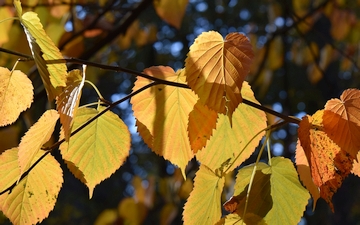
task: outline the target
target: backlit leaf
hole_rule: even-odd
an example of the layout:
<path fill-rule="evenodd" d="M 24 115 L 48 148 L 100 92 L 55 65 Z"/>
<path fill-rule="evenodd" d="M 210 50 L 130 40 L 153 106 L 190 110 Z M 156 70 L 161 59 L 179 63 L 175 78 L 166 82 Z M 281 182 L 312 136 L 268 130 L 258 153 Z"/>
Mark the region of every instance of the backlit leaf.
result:
<path fill-rule="evenodd" d="M 194 108 L 189 115 L 188 130 L 191 147 L 194 153 L 201 149 L 205 146 L 207 141 L 209 140 L 213 130 L 216 126 L 218 116 L 216 112 L 203 105 L 198 101 L 194 106 Z"/>
<path fill-rule="evenodd" d="M 19 16 L 28 40 L 30 48 L 36 64 L 38 68 L 46 90 L 48 95 L 49 100 L 54 99 L 57 95 L 61 93 L 62 89 L 61 87 L 66 87 L 66 82 L 67 68 L 65 63 L 53 64 L 46 64 L 45 60 L 58 60 L 63 58 L 59 50 L 55 45 L 50 38 L 45 32 L 41 23 L 36 13 L 32 12 L 27 12 L 22 15 L 21 5 L 19 0 L 14 0 L 15 7 Z"/>
<path fill-rule="evenodd" d="M 180 29 L 181 24 L 186 10 L 186 6 L 188 5 L 188 0 L 155 0 L 154 3 L 154 7 L 156 11 L 160 18 L 161 18 L 168 23 L 178 29 Z"/>
<path fill-rule="evenodd" d="M 320 197 L 320 192 L 319 188 L 315 185 L 313 180 L 311 174 L 309 163 L 304 151 L 302 147 L 301 146 L 300 141 L 297 142 L 296 151 L 296 157 L 295 155 L 296 161 L 296 165 L 300 180 L 301 180 L 303 184 L 309 191 L 313 199 L 313 210 L 315 210 L 316 205 L 317 201 Z"/>
<path fill-rule="evenodd" d="M 11 27 L 13 23 L 13 20 L 3 21 L 1 20 L 3 20 L 14 16 L 14 14 L 11 8 L 11 7 L 0 6 L 0 22 L 0 30 L 3 32 L 0 32 L 0 46 L 1 46 L 9 40 L 9 36 L 8 34 Z"/>
<path fill-rule="evenodd" d="M 13 148 L 5 151 L 0 155 L 0 175 L 1 179 L 0 184 L 0 192 L 8 188 L 14 183 L 18 180 L 20 171 L 19 167 L 18 156 L 18 148 Z"/>
<path fill-rule="evenodd" d="M 19 147 L 19 163 L 21 171 L 20 172 L 21 176 L 30 166 L 34 159 L 41 150 L 41 148 L 51 137 L 53 133 L 56 123 L 59 118 L 59 115 L 56 110 L 47 110 L 39 119 L 26 133 L 22 138 Z"/>
<path fill-rule="evenodd" d="M 329 205 L 333 211 L 333 206 L 331 200 L 333 195 L 341 185 L 345 178 L 351 171 L 354 158 L 344 151 L 331 139 L 327 135 L 323 127 L 323 120 L 324 110 L 319 110 L 312 116 L 304 116 L 300 123 L 298 131 L 300 143 L 304 151 L 309 163 L 312 177 L 315 185 L 320 189 L 320 195 Z"/>
<path fill-rule="evenodd" d="M 248 200 L 246 197 L 248 190 L 250 181 L 255 165 L 250 165 L 239 170 L 236 180 L 234 196 L 233 199 L 232 204 L 237 203 L 235 213 L 241 216 L 247 224 L 297 224 L 300 220 L 310 197 L 308 192 L 300 183 L 298 179 L 298 175 L 294 167 L 292 162 L 288 159 L 281 157 L 271 158 L 271 166 L 261 162 L 256 165 L 256 172 L 250 191 Z M 246 213 L 244 217 L 244 209 L 246 200 L 248 203 Z M 227 203 L 223 206 L 227 209 Z"/>
<path fill-rule="evenodd" d="M 11 73 L 7 68 L 1 67 L 0 68 L 0 127 L 8 125 L 16 121 L 22 111 L 24 111 L 29 108 L 33 100 L 33 88 L 31 80 L 23 73 L 17 69 Z"/>
<path fill-rule="evenodd" d="M 130 134 L 127 127 L 121 119 L 115 114 L 109 111 L 108 111 L 83 129 L 71 137 L 69 142 L 65 142 L 60 145 L 61 154 L 71 172 L 89 188 L 89 196 L 92 197 L 94 187 L 102 181 L 111 176 L 124 162 L 129 154 L 130 146 Z M 105 108 L 102 107 L 98 110 L 91 108 L 81 108 L 77 110 L 77 113 L 74 119 L 73 130 L 76 129 Z"/>
<path fill-rule="evenodd" d="M 220 219 L 221 215 L 221 195 L 225 181 L 225 177 L 219 177 L 212 171 L 204 165 L 200 165 L 200 167 L 196 174 L 194 182 L 194 188 L 185 204 L 183 214 L 183 218 L 184 224 L 214 224 Z"/>
<path fill-rule="evenodd" d="M 165 85 L 156 85 L 145 90 L 134 96 L 131 100 L 133 106 L 134 114 L 137 120 L 138 131 L 150 148 L 156 153 L 180 167 L 183 173 L 188 162 L 193 156 L 188 137 L 187 126 L 189 113 L 193 110 L 195 104 L 198 99 L 192 90 Z M 144 73 L 169 81 L 185 83 L 185 77 L 181 69 L 175 73 L 171 67 L 158 66 L 145 69 Z M 135 91 L 151 82 L 150 80 L 139 77 L 132 91 Z"/>
<path fill-rule="evenodd" d="M 351 156 L 355 158 L 360 148 L 360 90 L 356 89 L 346 89 L 342 94 L 339 99 L 332 99 L 327 102 L 325 106 L 325 110 L 323 118 L 324 129 L 327 135 L 338 145 L 344 150 L 350 154 Z"/>
<path fill-rule="evenodd" d="M 244 223 L 239 215 L 235 214 L 231 214 L 227 215 L 221 219 L 221 220 L 216 223 L 216 225 L 243 225 Z"/>
<path fill-rule="evenodd" d="M 251 62 L 254 56 L 252 47 L 247 37 L 239 33 L 231 33 L 226 36 L 225 41 L 220 34 L 211 30 L 210 32 L 205 32 L 198 36 L 191 47 L 186 59 L 186 77 L 188 84 L 191 88 L 199 97 L 201 102 L 217 112 L 230 115 L 230 119 L 233 112 L 242 101 L 241 90 L 243 82 L 250 69 Z"/>
<path fill-rule="evenodd" d="M 63 175 L 59 164 L 54 157 L 48 154 L 34 167 L 29 174 L 14 187 L 10 193 L 8 192 L 0 196 L 0 209 L 10 220 L 14 224 L 34 224 L 39 223 L 48 216 L 49 212 L 53 209 L 63 182 Z M 0 157 L 0 165 L 10 165 L 14 170 L 7 170 L 6 183 L 16 181 L 20 174 L 20 170 L 16 166 L 18 152 L 16 147 L 3 153 Z M 32 164 L 44 154 L 44 151 L 39 151 L 33 159 Z"/>
<path fill-rule="evenodd" d="M 257 133 L 266 128 L 266 116 L 264 112 L 244 104 L 240 104 L 233 114 L 233 122 L 232 127 L 227 116 L 219 114 L 219 118 L 212 136 L 203 149 L 196 153 L 196 157 L 199 161 L 207 166 L 214 171 L 221 168 L 223 170 L 231 165 L 231 167 L 227 170 L 230 171 L 234 169 L 247 159 L 253 152 L 255 148 L 264 134 L 264 132 L 262 132 L 252 139 Z M 254 102 L 257 102 L 249 85 L 245 81 L 242 90 L 242 95 L 247 99 Z"/>
<path fill-rule="evenodd" d="M 79 106 L 81 94 L 85 79 L 85 71 L 81 77 L 81 70 L 73 70 L 69 72 L 67 81 L 67 85 L 63 92 L 58 96 L 56 102 L 58 111 L 60 115 L 60 121 L 62 125 L 65 136 L 66 141 L 69 140 L 74 116 Z"/>

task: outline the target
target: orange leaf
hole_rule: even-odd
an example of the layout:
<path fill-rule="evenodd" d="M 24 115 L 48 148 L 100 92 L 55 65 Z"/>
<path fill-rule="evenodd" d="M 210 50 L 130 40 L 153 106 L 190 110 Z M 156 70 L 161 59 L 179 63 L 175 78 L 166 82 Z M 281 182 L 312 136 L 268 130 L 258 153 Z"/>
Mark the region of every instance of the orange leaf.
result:
<path fill-rule="evenodd" d="M 252 47 L 247 37 L 239 33 L 229 33 L 224 40 L 220 34 L 213 31 L 200 34 L 195 42 L 190 48 L 186 61 L 186 75 L 188 84 L 191 88 L 199 97 L 201 102 L 217 112 L 231 115 L 242 100 L 241 91 L 243 82 L 250 69 L 250 65 L 254 56 Z"/>
<path fill-rule="evenodd" d="M 191 90 L 165 85 L 156 85 L 141 92 L 130 99 L 133 106 L 134 114 L 137 119 L 138 131 L 148 145 L 153 151 L 181 168 L 183 173 L 188 162 L 193 156 L 188 137 L 187 126 L 189 114 L 193 109 L 197 99 L 196 95 Z M 144 73 L 169 81 L 185 83 L 185 77 L 182 70 L 175 73 L 171 67 L 158 66 L 145 69 Z M 150 80 L 139 77 L 135 84 L 133 92 L 152 82 Z"/>
<path fill-rule="evenodd" d="M 41 151 L 41 147 L 50 139 L 55 127 L 56 123 L 59 118 L 59 114 L 54 110 L 47 110 L 39 119 L 26 133 L 22 138 L 19 147 L 19 163 L 21 171 L 21 175 L 30 167 L 32 162 L 39 151 Z"/>
<path fill-rule="evenodd" d="M 85 76 L 85 72 L 83 72 L 83 77 L 80 70 L 73 70 L 69 72 L 67 79 L 67 85 L 63 92 L 58 96 L 56 102 L 58 111 L 60 115 L 60 121 L 62 125 L 65 136 L 65 140 L 68 141 L 70 137 L 71 129 L 73 122 L 74 115 L 75 115 L 79 105 L 81 94 L 82 89 L 84 84 Z"/>
<path fill-rule="evenodd" d="M 307 188 L 312 196 L 313 200 L 313 210 L 315 210 L 316 205 L 317 201 L 320 197 L 320 193 L 318 187 L 315 185 L 311 175 L 311 173 L 308 160 L 307 159 L 304 150 L 301 145 L 299 140 L 298 140 L 296 148 L 296 157 L 295 155 L 297 169 L 300 179 L 305 187 Z"/>
<path fill-rule="evenodd" d="M 309 163 L 312 177 L 315 184 L 320 190 L 320 196 L 328 203 L 333 211 L 333 206 L 331 200 L 333 195 L 341 185 L 344 179 L 351 171 L 354 158 L 344 151 L 340 149 L 340 147 L 330 139 L 324 131 L 322 121 L 323 123 L 323 119 L 324 110 L 319 110 L 312 116 L 305 116 L 300 123 L 298 131 L 300 143 L 304 150 Z"/>
<path fill-rule="evenodd" d="M 323 118 L 323 122 L 325 131 L 330 138 L 345 151 L 355 158 L 357 154 L 360 149 L 360 90 L 356 89 L 346 89 L 342 94 L 339 99 L 332 99 L 327 102 L 325 106 L 325 110 Z"/>
<path fill-rule="evenodd" d="M 33 87 L 31 82 L 29 78 L 25 74 L 18 70 L 11 72 L 7 68 L 1 67 L 0 68 L 0 127 L 8 125 L 16 121 L 22 111 L 24 111 L 29 108 L 33 100 Z"/>
<path fill-rule="evenodd" d="M 188 0 L 155 0 L 154 3 L 154 7 L 156 11 L 160 18 L 161 18 L 168 23 L 178 29 L 180 29 L 181 24 L 188 4 Z"/>
<path fill-rule="evenodd" d="M 48 154 L 36 165 L 30 173 L 13 188 L 11 192 L 8 192 L 0 196 L 0 209 L 10 220 L 14 224 L 34 224 L 39 223 L 48 216 L 49 212 L 53 209 L 59 192 L 63 182 L 63 175 L 59 164 L 52 155 Z M 17 157 L 18 151 L 17 147 L 4 152 L 0 157 L 0 170 L 10 173 L 6 176 L 2 177 L 2 182 L 9 184 L 17 180 L 20 174 Z M 32 164 L 44 154 L 44 151 L 41 151 L 36 154 L 31 163 Z M 7 170 L 11 168 L 13 170 Z"/>
<path fill-rule="evenodd" d="M 351 173 L 352 173 L 357 176 L 360 177 L 360 151 L 357 155 L 357 157 L 354 161 L 353 166 Z"/>
<path fill-rule="evenodd" d="M 194 153 L 203 148 L 206 144 L 207 140 L 209 140 L 212 133 L 213 129 L 215 129 L 218 116 L 216 112 L 203 105 L 198 101 L 195 105 L 193 110 L 190 112 L 189 117 L 188 130 L 191 147 Z"/>

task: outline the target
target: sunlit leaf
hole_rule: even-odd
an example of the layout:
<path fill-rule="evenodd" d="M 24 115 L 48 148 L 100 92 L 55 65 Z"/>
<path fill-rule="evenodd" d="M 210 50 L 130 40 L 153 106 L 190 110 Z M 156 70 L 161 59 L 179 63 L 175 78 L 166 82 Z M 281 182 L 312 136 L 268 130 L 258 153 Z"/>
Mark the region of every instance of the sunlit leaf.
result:
<path fill-rule="evenodd" d="M 8 125 L 16 121 L 22 111 L 24 111 L 29 108 L 33 100 L 33 88 L 31 80 L 23 73 L 17 69 L 11 73 L 7 68 L 1 67 L 0 68 L 0 127 Z"/>
<path fill-rule="evenodd" d="M 8 188 L 12 185 L 18 180 L 20 172 L 19 164 L 18 159 L 18 148 L 13 148 L 5 151 L 0 155 L 0 174 L 1 178 L 0 185 L 0 192 Z"/>
<path fill-rule="evenodd" d="M 195 42 L 191 47 L 186 59 L 186 77 L 188 84 L 191 88 L 199 97 L 201 102 L 217 112 L 227 114 L 231 116 L 234 111 L 242 101 L 241 90 L 243 82 L 250 69 L 251 62 L 254 56 L 251 45 L 247 37 L 239 33 L 231 33 L 226 36 L 225 41 L 220 34 L 213 31 L 203 33 L 196 38 Z"/>
<path fill-rule="evenodd" d="M 41 150 L 41 148 L 51 137 L 53 133 L 56 123 L 59 118 L 59 115 L 56 110 L 47 110 L 39 119 L 26 133 L 22 138 L 19 147 L 19 164 L 21 169 L 20 174 L 23 174 L 31 165 L 34 159 Z"/>
<path fill-rule="evenodd" d="M 39 223 L 48 216 L 49 212 L 53 209 L 63 182 L 63 175 L 59 164 L 54 157 L 48 154 L 33 168 L 29 174 L 14 187 L 10 193 L 8 192 L 0 196 L 0 208 L 13 224 L 34 224 Z M 0 164 L 3 169 L 3 165 L 8 166 L 14 170 L 7 170 L 8 174 L 7 176 L 2 177 L 2 181 L 6 181 L 3 183 L 10 183 L 16 181 L 20 174 L 20 170 L 16 166 L 18 153 L 17 148 L 13 148 L 0 155 Z M 39 151 L 33 159 L 32 164 L 44 154 L 44 151 Z"/>
<path fill-rule="evenodd" d="M 120 218 L 124 219 L 124 224 L 129 224 L 133 225 L 142 224 L 142 223 L 146 216 L 148 209 L 142 203 L 138 202 L 135 201 L 134 198 L 128 197 L 123 199 L 122 199 L 118 206 L 118 211 Z"/>
<path fill-rule="evenodd" d="M 311 174 L 309 163 L 304 151 L 300 143 L 300 141 L 298 141 L 296 148 L 296 155 L 295 155 L 297 171 L 298 171 L 299 177 L 304 186 L 308 189 L 313 199 L 313 210 L 315 210 L 316 205 L 317 201 L 320 197 L 320 192 L 319 188 L 315 185 L 313 180 Z"/>
<path fill-rule="evenodd" d="M 243 162 L 251 155 L 265 132 L 259 132 L 266 128 L 266 116 L 264 112 L 244 104 L 240 104 L 233 114 L 233 122 L 232 127 L 227 116 L 219 114 L 219 118 L 212 136 L 203 149 L 197 152 L 196 157 L 199 161 L 207 166 L 214 171 L 218 169 L 224 170 L 226 167 L 228 172 L 229 171 L 233 170 Z M 249 85 L 245 81 L 242 90 L 242 95 L 247 99 L 254 102 L 257 102 Z"/>
<path fill-rule="evenodd" d="M 41 23 L 36 13 L 32 12 L 27 12 L 22 15 L 21 5 L 19 0 L 14 0 L 15 7 L 19 16 L 28 40 L 30 48 L 36 64 L 38 68 L 46 90 L 48 95 L 49 100 L 54 99 L 57 95 L 61 93 L 62 87 L 66 87 L 66 82 L 67 68 L 65 63 L 53 64 L 46 64 L 45 60 L 58 60 L 63 58 L 59 50 L 45 32 Z"/>
<path fill-rule="evenodd" d="M 190 112 L 189 116 L 188 129 L 189 137 L 191 148 L 195 153 L 204 147 L 212 134 L 214 127 L 215 129 L 218 116 L 216 112 L 203 105 L 199 101 L 194 105 L 194 109 Z"/>
<path fill-rule="evenodd" d="M 69 142 L 65 142 L 60 145 L 61 154 L 71 172 L 89 188 L 89 196 L 92 197 L 94 187 L 102 181 L 111 176 L 124 162 L 129 154 L 130 146 L 131 142 L 130 138 L 130 134 L 127 127 L 121 119 L 115 114 L 109 111 L 108 111 L 83 129 L 71 137 Z M 75 130 L 91 118 L 98 114 L 103 109 L 102 107 L 98 110 L 90 108 L 81 108 L 77 110 L 77 113 L 74 119 L 73 130 Z"/>
<path fill-rule="evenodd" d="M 323 120 L 324 110 L 319 110 L 312 116 L 304 116 L 300 123 L 298 131 L 300 143 L 304 151 L 309 163 L 312 177 L 315 185 L 320 189 L 320 195 L 329 205 L 333 211 L 332 197 L 339 187 L 341 186 L 344 179 L 351 171 L 354 158 L 343 150 L 331 139 L 327 135 L 323 127 Z"/>
<path fill-rule="evenodd" d="M 160 18 L 161 18 L 168 23 L 178 29 L 180 29 L 182 21 L 183 18 L 188 4 L 188 0 L 155 0 L 154 3 L 154 7 L 156 11 Z"/>
<path fill-rule="evenodd" d="M 134 96 L 131 100 L 133 106 L 134 114 L 137 120 L 137 124 L 140 135 L 144 137 L 147 144 L 153 151 L 181 168 L 183 173 L 188 162 L 193 156 L 190 145 L 187 130 L 189 113 L 192 111 L 197 99 L 196 95 L 189 89 L 175 87 L 167 85 L 156 85 L 145 90 Z M 185 83 L 185 77 L 182 70 L 175 72 L 169 67 L 159 66 L 145 69 L 144 73 L 169 81 Z M 135 91 L 151 82 L 150 80 L 139 77 L 132 91 Z"/>
<path fill-rule="evenodd" d="M 194 182 L 194 188 L 185 204 L 183 214 L 183 218 L 184 224 L 214 224 L 220 219 L 221 215 L 221 195 L 225 181 L 225 177 L 219 177 L 212 171 L 204 165 L 200 165 L 200 167 L 196 174 Z"/>
<path fill-rule="evenodd" d="M 355 158 L 360 148 L 360 90 L 356 89 L 346 89 L 342 94 L 339 99 L 332 99 L 327 102 L 325 106 L 325 110 L 323 118 L 324 129 L 327 135 L 338 145 L 344 150 L 350 154 L 351 156 Z"/>
<path fill-rule="evenodd" d="M 253 182 L 250 191 L 248 200 L 246 197 L 250 181 L 255 165 L 250 165 L 239 170 L 237 175 L 233 200 L 229 202 L 237 207 L 235 213 L 241 216 L 247 224 L 297 224 L 300 220 L 305 210 L 310 196 L 308 192 L 300 183 L 298 179 L 298 175 L 294 167 L 292 162 L 288 159 L 281 157 L 271 158 L 271 166 L 261 162 L 256 165 L 256 170 Z M 245 202 L 248 202 L 246 213 L 244 217 Z M 227 202 L 224 207 L 227 208 Z"/>
<path fill-rule="evenodd" d="M 68 141 L 70 137 L 72 122 L 73 124 L 73 119 L 79 106 L 81 94 L 85 79 L 85 71 L 81 77 L 81 70 L 73 70 L 69 72 L 67 81 L 67 85 L 63 92 L 58 96 L 56 102 L 58 111 L 60 115 L 60 121 L 62 125 L 65 136 L 66 141 Z"/>
<path fill-rule="evenodd" d="M 216 223 L 216 225 L 243 225 L 244 223 L 244 222 L 238 214 L 231 214 L 227 215 L 221 219 L 221 220 Z"/>

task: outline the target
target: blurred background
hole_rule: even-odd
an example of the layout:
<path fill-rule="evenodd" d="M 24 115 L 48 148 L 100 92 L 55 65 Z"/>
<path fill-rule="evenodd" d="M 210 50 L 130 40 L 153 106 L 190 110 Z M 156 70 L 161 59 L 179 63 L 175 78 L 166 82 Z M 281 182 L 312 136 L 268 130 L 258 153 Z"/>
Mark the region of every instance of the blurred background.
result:
<path fill-rule="evenodd" d="M 123 67 L 141 72 L 145 68 L 157 65 L 171 66 L 175 70 L 182 68 L 188 51 L 195 38 L 204 31 L 215 30 L 225 36 L 232 32 L 241 32 L 249 37 L 255 53 L 255 59 L 247 79 L 261 104 L 276 111 L 301 118 L 323 108 L 327 100 L 339 97 L 344 89 L 360 87 L 359 59 L 360 33 L 360 0 L 257 0 L 253 1 L 235 0 L 181 0 L 175 1 L 153 0 L 112 0 L 108 1 L 78 0 L 21 0 L 23 9 L 37 12 L 45 30 L 66 57 L 74 57 L 103 64 Z M 179 170 L 167 161 L 151 152 L 136 132 L 135 121 L 129 101 L 125 101 L 113 110 L 126 122 L 132 135 L 132 147 L 130 155 L 118 171 L 95 188 L 93 197 L 89 200 L 87 188 L 69 172 L 58 151 L 52 153 L 61 162 L 65 180 L 54 209 L 43 224 L 182 224 L 182 207 L 192 189 L 192 180 L 198 167 L 197 162 L 191 162 L 186 172 L 187 178 L 185 182 Z M 360 180 L 351 174 L 334 196 L 335 214 L 324 201 L 320 199 L 314 212 L 310 202 L 299 224 L 360 224 Z M 0 152 L 11 147 L 17 146 L 21 137 L 49 106 L 45 93 L 33 62 L 20 62 L 17 68 L 28 74 L 35 86 L 35 104 L 13 125 L 0 129 L 0 144 Z M 129 74 L 104 70 L 94 67 L 88 67 L 86 73 L 87 79 L 94 83 L 107 101 L 117 101 L 130 93 L 136 78 Z M 31 55 L 24 33 L 18 20 L 0 23 L 0 48 Z M 287 125 L 273 132 L 271 138 L 271 151 L 274 156 L 282 155 L 293 160 L 297 138 L 297 125 Z M 0 20 L 14 16 L 12 1 L 0 0 Z M 85 85 L 80 105 L 97 101 L 97 95 L 91 86 Z M 11 69 L 18 56 L 0 51 L 0 65 Z M 229 198 L 234 180 L 231 173 L 227 179 L 223 202 Z M 175 18 L 165 22 L 159 15 L 171 13 Z M 4 216 L 0 216 L 0 224 L 10 224 Z M 277 119 L 269 115 L 269 124 Z M 246 164 L 256 161 L 253 155 Z"/>

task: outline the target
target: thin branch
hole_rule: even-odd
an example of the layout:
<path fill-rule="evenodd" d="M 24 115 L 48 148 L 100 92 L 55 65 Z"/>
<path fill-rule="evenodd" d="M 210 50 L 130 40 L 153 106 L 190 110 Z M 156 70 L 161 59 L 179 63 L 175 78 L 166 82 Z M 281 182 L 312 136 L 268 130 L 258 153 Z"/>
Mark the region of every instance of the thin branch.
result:
<path fill-rule="evenodd" d="M 22 57 L 24 58 L 19 61 L 26 61 L 33 60 L 33 57 L 29 55 L 25 54 L 10 50 L 0 47 L 0 52 L 2 52 L 17 56 Z"/>
<path fill-rule="evenodd" d="M 131 93 L 125 97 L 119 100 L 114 102 L 108 106 L 102 111 L 97 114 L 89 120 L 72 132 L 71 131 L 70 137 L 74 135 L 83 129 L 92 122 L 99 118 L 102 115 L 119 104 L 129 99 L 133 96 L 149 88 L 158 84 L 160 83 L 153 82 Z M 41 149 L 47 151 L 27 170 L 22 174 L 19 180 L 19 181 L 13 183 L 11 186 L 4 190 L 0 192 L 0 196 L 1 195 L 9 191 L 11 192 L 16 185 L 25 178 L 38 163 L 48 154 L 52 151 L 60 146 L 65 140 L 66 139 L 63 139 L 46 148 Z"/>

